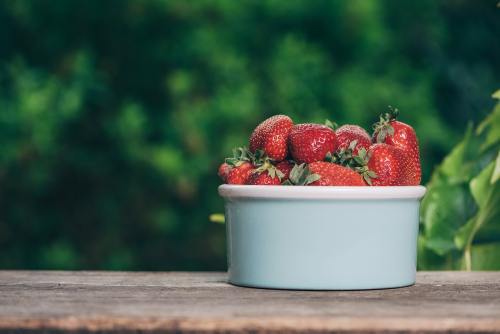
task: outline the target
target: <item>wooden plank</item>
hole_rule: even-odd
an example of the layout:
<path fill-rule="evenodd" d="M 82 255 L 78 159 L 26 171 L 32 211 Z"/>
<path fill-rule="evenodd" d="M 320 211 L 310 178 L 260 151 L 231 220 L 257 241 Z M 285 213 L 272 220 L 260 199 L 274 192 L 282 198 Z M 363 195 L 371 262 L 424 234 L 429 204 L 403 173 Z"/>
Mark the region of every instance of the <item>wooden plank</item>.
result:
<path fill-rule="evenodd" d="M 67 332 L 158 332 L 163 331 L 186 332 L 343 332 L 347 333 L 410 332 L 415 333 L 436 332 L 500 332 L 500 273 L 488 272 L 418 272 L 417 284 L 411 287 L 396 289 L 364 291 L 293 291 L 256 289 L 236 287 L 225 283 L 225 273 L 72 272 L 50 271 L 0 271 L 0 332 L 62 331 Z"/>

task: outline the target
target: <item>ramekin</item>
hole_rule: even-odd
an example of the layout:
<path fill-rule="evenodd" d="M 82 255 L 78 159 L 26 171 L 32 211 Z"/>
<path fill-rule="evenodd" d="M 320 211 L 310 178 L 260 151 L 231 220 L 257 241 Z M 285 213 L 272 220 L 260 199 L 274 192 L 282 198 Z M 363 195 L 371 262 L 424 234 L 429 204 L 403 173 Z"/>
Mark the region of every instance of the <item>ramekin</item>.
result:
<path fill-rule="evenodd" d="M 242 286 L 283 289 L 318 290 L 339 290 L 391 288 L 415 284 L 416 270 L 416 259 L 420 201 L 426 190 L 424 186 L 371 187 L 258 186 L 242 185 L 223 185 L 218 188 L 220 194 L 225 200 L 225 208 L 229 283 Z"/>

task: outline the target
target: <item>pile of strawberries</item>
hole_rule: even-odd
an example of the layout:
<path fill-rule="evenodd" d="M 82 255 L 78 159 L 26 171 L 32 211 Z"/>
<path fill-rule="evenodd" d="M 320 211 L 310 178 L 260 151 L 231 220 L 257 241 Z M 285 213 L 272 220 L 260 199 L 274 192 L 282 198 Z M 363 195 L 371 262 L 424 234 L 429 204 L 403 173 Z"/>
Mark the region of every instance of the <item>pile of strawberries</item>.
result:
<path fill-rule="evenodd" d="M 398 110 L 390 108 L 388 112 L 381 115 L 379 121 L 373 125 L 374 131 L 371 137 L 362 127 L 355 125 L 344 125 L 339 127 L 328 121 L 324 125 L 309 123 L 295 125 L 290 117 L 283 115 L 272 116 L 257 126 L 250 137 L 249 148 L 244 147 L 235 149 L 231 158 L 227 158 L 219 168 L 218 174 L 225 183 L 244 185 L 300 185 L 323 186 L 405 186 L 421 184 L 421 170 L 417 135 L 412 127 L 397 120 Z"/>

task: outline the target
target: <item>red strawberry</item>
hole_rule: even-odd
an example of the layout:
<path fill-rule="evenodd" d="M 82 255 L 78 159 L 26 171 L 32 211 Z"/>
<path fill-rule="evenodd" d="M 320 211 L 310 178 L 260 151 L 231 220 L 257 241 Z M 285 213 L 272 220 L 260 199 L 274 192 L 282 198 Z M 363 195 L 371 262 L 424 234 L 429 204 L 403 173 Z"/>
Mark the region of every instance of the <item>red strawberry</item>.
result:
<path fill-rule="evenodd" d="M 353 154 L 357 154 L 359 148 L 365 148 L 366 150 L 370 147 L 371 143 L 371 139 L 369 135 L 362 127 L 355 125 L 348 125 L 350 124 L 339 127 L 335 132 L 339 151 L 340 150 L 346 150 L 349 146 L 351 142 L 356 141 L 356 144 L 353 150 Z"/>
<path fill-rule="evenodd" d="M 257 167 L 250 176 L 246 184 L 255 185 L 281 185 L 283 181 L 287 179 L 290 173 L 292 164 L 287 161 L 283 161 L 279 163 L 275 166 L 269 160 L 265 160 L 263 164 Z M 288 175 L 284 174 L 288 172 Z M 278 168 L 279 165 L 281 169 Z"/>
<path fill-rule="evenodd" d="M 323 125 L 306 123 L 308 124 L 300 124 L 293 126 L 289 136 L 289 146 L 290 152 L 295 161 L 299 163 L 309 163 L 323 160 L 328 152 L 333 153 L 337 147 L 335 132 L 330 127 Z"/>
<path fill-rule="evenodd" d="M 312 163 L 308 165 L 310 172 L 316 174 L 320 176 L 319 180 L 311 183 L 310 185 L 315 186 L 364 186 L 366 185 L 361 175 L 354 171 L 346 167 L 331 163 L 327 162 L 318 161 Z"/>
<path fill-rule="evenodd" d="M 221 164 L 218 169 L 218 175 L 225 183 L 227 179 L 227 177 L 229 173 L 233 167 L 228 164 L 225 162 Z"/>
<path fill-rule="evenodd" d="M 390 111 L 381 116 L 379 121 L 374 125 L 373 142 L 380 143 L 385 143 L 402 149 L 408 161 L 408 185 L 419 185 L 421 180 L 421 166 L 419 152 L 418 140 L 415 131 L 410 125 L 397 121 L 396 119 L 399 114 L 399 111 L 390 107 Z"/>
<path fill-rule="evenodd" d="M 397 147 L 382 143 L 371 145 L 368 152 L 368 169 L 375 173 L 377 177 L 371 178 L 372 185 L 377 186 L 402 186 L 411 184 L 411 173 L 408 173 L 411 169 L 410 163 L 407 158 L 404 151 Z"/>
<path fill-rule="evenodd" d="M 287 144 L 289 134 L 293 124 L 291 118 L 285 115 L 276 115 L 267 119 L 258 125 L 254 130 L 250 138 L 249 149 L 253 154 L 257 150 L 262 149 L 267 155 L 271 159 L 278 161 L 284 160 L 288 153 Z"/>
<path fill-rule="evenodd" d="M 240 185 L 245 184 L 252 173 L 254 169 L 254 167 L 251 163 L 247 162 L 242 162 L 242 163 L 232 168 L 229 172 L 227 176 L 226 181 L 228 184 L 238 184 Z"/>
<path fill-rule="evenodd" d="M 267 170 L 260 173 L 256 172 L 252 173 L 248 179 L 246 183 L 248 185 L 281 185 L 281 181 L 278 175 L 271 176 L 269 171 Z"/>
<path fill-rule="evenodd" d="M 280 179 L 283 181 L 288 180 L 290 175 L 290 173 L 294 165 L 290 162 L 286 160 L 277 163 L 275 167 L 285 175 Z"/>

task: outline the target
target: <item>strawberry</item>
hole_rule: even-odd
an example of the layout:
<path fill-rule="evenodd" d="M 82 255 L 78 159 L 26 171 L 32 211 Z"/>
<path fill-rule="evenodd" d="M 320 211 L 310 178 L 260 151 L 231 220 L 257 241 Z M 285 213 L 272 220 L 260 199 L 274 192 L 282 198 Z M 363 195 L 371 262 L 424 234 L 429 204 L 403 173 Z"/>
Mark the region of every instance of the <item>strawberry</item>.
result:
<path fill-rule="evenodd" d="M 275 115 L 265 120 L 256 127 L 251 135 L 249 144 L 249 148 L 252 153 L 254 153 L 261 148 L 269 158 L 276 161 L 281 161 L 285 159 L 288 154 L 287 142 L 290 131 L 293 125 L 291 118 L 285 115 Z"/>
<path fill-rule="evenodd" d="M 310 183 L 310 185 L 315 186 L 366 186 L 366 185 L 361 175 L 349 168 L 327 162 L 320 161 L 309 164 L 309 169 L 311 173 L 314 173 L 320 176 L 319 180 Z"/>
<path fill-rule="evenodd" d="M 397 121 L 396 119 L 399 114 L 399 110 L 389 107 L 390 111 L 380 116 L 380 121 L 374 124 L 373 142 L 380 143 L 384 143 L 402 149 L 408 161 L 408 185 L 416 185 L 420 184 L 421 178 L 421 166 L 419 152 L 418 140 L 415 131 L 410 125 Z"/>
<path fill-rule="evenodd" d="M 331 153 L 335 151 L 337 147 L 335 131 L 325 125 L 307 123 L 305 124 L 299 124 L 292 127 L 289 137 L 289 148 L 292 156 L 297 163 L 309 163 L 317 161 L 322 161 L 329 152 Z"/>
<path fill-rule="evenodd" d="M 356 125 L 344 125 L 338 128 L 335 132 L 338 146 L 338 150 L 345 150 L 349 148 L 351 142 L 357 141 L 352 151 L 355 156 L 358 152 L 358 149 L 361 148 L 368 150 L 371 144 L 371 139 L 368 133 L 361 127 Z"/>
<path fill-rule="evenodd" d="M 221 164 L 218 169 L 218 175 L 222 180 L 222 181 L 226 182 L 227 178 L 227 176 L 233 167 L 228 164 L 228 163 L 225 162 Z"/>
<path fill-rule="evenodd" d="M 285 160 L 278 163 L 277 163 L 275 167 L 283 174 L 283 176 L 280 180 L 285 181 L 289 179 L 290 173 L 294 165 L 290 162 L 286 160 Z"/>
<path fill-rule="evenodd" d="M 283 180 L 285 180 L 285 173 L 280 170 L 277 166 L 273 165 L 270 160 L 266 159 L 263 163 L 254 170 L 248 179 L 246 184 L 255 185 L 281 185 Z M 289 167 L 290 163 L 287 161 L 283 161 L 279 163 L 280 167 L 286 172 Z"/>
<path fill-rule="evenodd" d="M 225 162 L 219 166 L 218 174 L 224 182 L 231 184 L 244 184 L 248 177 L 247 172 L 252 169 L 253 169 L 255 164 L 261 162 L 260 151 L 259 152 L 258 157 L 250 152 L 244 147 L 241 147 L 233 149 L 233 156 L 225 159 Z"/>
<path fill-rule="evenodd" d="M 411 170 L 411 163 L 407 158 L 405 152 L 401 149 L 397 147 L 383 143 L 379 143 L 371 146 L 368 151 L 368 161 L 367 168 L 376 174 L 376 177 L 371 178 L 372 185 L 377 186 L 398 186 L 411 185 L 411 173 L 408 172 Z"/>
<path fill-rule="evenodd" d="M 267 170 L 265 171 L 260 173 L 256 172 L 252 173 L 248 179 L 246 183 L 248 185 L 281 185 L 281 181 L 278 175 L 274 175 L 274 177 L 270 175 L 271 173 Z"/>
<path fill-rule="evenodd" d="M 254 166 L 249 162 L 241 162 L 233 167 L 228 173 L 226 178 L 226 182 L 229 184 L 237 184 L 241 185 L 246 183 L 248 179 L 253 172 L 254 170 Z"/>

